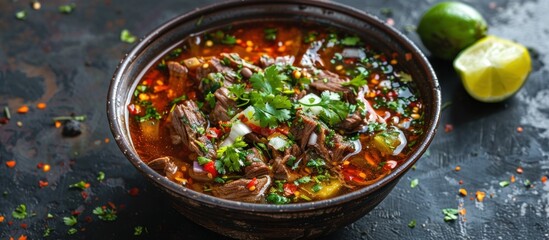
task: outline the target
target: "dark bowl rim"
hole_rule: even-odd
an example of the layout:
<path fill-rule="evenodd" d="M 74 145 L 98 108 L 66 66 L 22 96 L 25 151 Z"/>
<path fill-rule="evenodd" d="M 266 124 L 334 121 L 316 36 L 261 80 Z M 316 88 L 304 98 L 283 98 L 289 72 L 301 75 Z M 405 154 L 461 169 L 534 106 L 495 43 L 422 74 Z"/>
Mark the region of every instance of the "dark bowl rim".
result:
<path fill-rule="evenodd" d="M 162 24 L 139 41 L 118 65 L 111 82 L 109 89 L 107 103 L 107 112 L 109 124 L 118 146 L 129 161 L 144 175 L 173 194 L 189 198 L 193 200 L 230 209 L 258 212 L 295 212 L 306 211 L 333 206 L 365 197 L 392 181 L 398 181 L 400 177 L 410 169 L 427 149 L 436 134 L 440 113 L 441 98 L 439 85 L 436 75 L 429 62 L 422 52 L 410 39 L 394 28 L 373 15 L 349 6 L 334 2 L 307 0 L 283 0 L 275 1 L 253 0 L 232 0 L 224 2 L 212 4 L 175 17 Z M 292 4 L 302 6 L 309 6 L 342 13 L 373 25 L 392 38 L 405 49 L 409 50 L 417 64 L 427 74 L 429 86 L 432 91 L 433 103 L 430 109 L 433 115 L 426 130 L 424 140 L 419 144 L 406 161 L 378 182 L 360 189 L 356 191 L 329 199 L 311 202 L 282 205 L 239 202 L 219 198 L 182 187 L 159 174 L 147 166 L 132 149 L 131 145 L 128 140 L 122 139 L 122 127 L 117 124 L 116 108 L 118 83 L 123 77 L 125 71 L 134 60 L 135 56 L 148 46 L 155 39 L 179 24 L 196 18 L 205 15 L 229 8 L 238 8 L 253 5 L 266 4 Z"/>

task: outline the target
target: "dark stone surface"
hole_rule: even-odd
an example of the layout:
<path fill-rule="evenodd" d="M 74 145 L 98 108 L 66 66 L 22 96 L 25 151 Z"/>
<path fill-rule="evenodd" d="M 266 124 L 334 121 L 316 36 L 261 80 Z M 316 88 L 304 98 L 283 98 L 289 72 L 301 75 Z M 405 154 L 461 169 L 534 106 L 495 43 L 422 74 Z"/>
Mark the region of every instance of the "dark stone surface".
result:
<path fill-rule="evenodd" d="M 133 45 L 119 41 L 120 30 L 127 28 L 138 36 L 142 36 L 170 18 L 214 1 L 109 1 L 77 1 L 74 13 L 64 15 L 56 9 L 67 1 L 43 1 L 40 11 L 31 10 L 28 1 L 0 1 L 0 107 L 9 106 L 13 117 L 7 125 L 0 125 L 0 193 L 0 215 L 6 217 L 0 225 L 0 239 L 17 238 L 23 234 L 32 239 L 42 239 L 46 227 L 54 229 L 47 239 L 218 239 L 222 237 L 200 227 L 176 213 L 158 190 L 154 189 L 127 161 L 114 143 L 107 124 L 105 102 L 109 82 L 118 62 Z M 481 104 L 468 96 L 449 62 L 431 59 L 442 86 L 443 102 L 453 102 L 442 114 L 440 130 L 427 153 L 401 181 L 385 201 L 365 217 L 324 239 L 549 239 L 549 183 L 543 184 L 540 179 L 549 173 L 549 85 L 547 81 L 549 56 L 549 1 L 478 0 L 466 2 L 478 9 L 487 19 L 492 34 L 518 41 L 530 48 L 533 61 L 533 70 L 526 85 L 513 98 L 498 104 Z M 423 12 L 437 0 L 374 0 L 370 1 L 348 0 L 342 2 L 386 19 L 392 18 L 396 28 L 402 31 L 421 47 L 419 39 L 413 28 Z M 73 114 L 87 114 L 80 137 L 62 138 L 61 128 L 54 128 L 50 117 Z M 94 207 L 105 205 L 110 201 L 118 207 L 118 219 L 114 222 L 103 222 L 91 213 Z M 467 209 L 467 214 L 454 222 L 445 223 L 440 209 L 461 207 Z M 67 235 L 68 228 L 61 219 L 74 211 L 81 211 L 74 235 Z M 23 220 L 12 219 L 11 212 L 20 204 L 26 204 L 30 216 Z M 81 180 L 89 182 L 92 186 L 84 191 L 89 196 L 84 200 L 80 190 L 67 187 Z M 472 200 L 476 191 L 483 191 L 488 194 L 483 203 Z M 30 112 L 23 115 L 14 112 L 24 103 L 30 106 Z M 15 19 L 15 12 L 25 9 L 28 15 L 25 21 Z M 138 237 L 133 235 L 135 226 L 142 226 L 148 230 Z M 513 174 L 517 181 L 504 188 L 498 182 L 510 179 Z M 36 167 L 40 163 L 51 164 L 51 171 L 46 173 Z M 470 195 L 461 198 L 457 193 L 459 188 L 465 188 Z M 49 106 L 41 111 L 34 106 L 39 102 L 46 102 Z M 9 168 L 3 163 L 13 159 L 17 161 L 15 168 Z M 410 180 L 418 178 L 420 184 L 415 188 L 410 188 Z M 102 183 L 96 179 L 99 171 L 105 172 L 105 179 Z M 38 180 L 49 181 L 49 186 L 40 189 Z M 445 124 L 453 124 L 453 132 L 444 132 Z M 413 230 L 406 225 L 413 219 L 418 224 Z M 527 179 L 533 183 L 532 189 L 522 186 Z M 128 193 L 133 188 L 139 188 L 137 196 Z M 519 166 L 525 170 L 521 175 L 515 171 Z M 45 218 L 49 212 L 53 215 L 52 219 Z M 520 126 L 524 131 L 520 133 L 515 129 Z M 459 165 L 461 170 L 453 170 Z"/>

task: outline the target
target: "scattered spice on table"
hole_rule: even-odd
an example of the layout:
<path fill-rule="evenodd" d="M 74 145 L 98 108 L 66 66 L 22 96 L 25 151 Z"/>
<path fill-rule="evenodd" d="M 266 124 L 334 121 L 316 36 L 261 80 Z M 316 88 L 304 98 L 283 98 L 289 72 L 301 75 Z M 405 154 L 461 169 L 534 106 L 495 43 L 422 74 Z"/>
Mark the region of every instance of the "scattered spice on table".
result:
<path fill-rule="evenodd" d="M 458 166 L 456 166 L 454 170 L 457 172 L 461 170 L 461 168 L 458 164 Z"/>
<path fill-rule="evenodd" d="M 516 130 L 518 133 L 522 133 L 523 132 L 523 128 L 519 126 L 519 128 L 518 126 Z"/>
<path fill-rule="evenodd" d="M 75 228 L 71 228 L 69 229 L 68 229 L 67 233 L 70 235 L 72 235 L 76 233 L 77 233 L 78 230 Z"/>
<path fill-rule="evenodd" d="M 77 222 L 78 222 L 76 217 L 74 216 L 71 216 L 67 217 L 63 217 L 63 221 L 65 224 L 65 225 L 69 226 L 73 226 L 77 224 Z"/>
<path fill-rule="evenodd" d="M 31 8 L 34 10 L 40 10 L 41 8 L 41 3 L 38 1 L 32 1 L 31 4 Z"/>
<path fill-rule="evenodd" d="M 477 191 L 476 194 L 476 198 L 478 202 L 483 202 L 484 199 L 486 195 L 486 193 L 482 191 Z"/>
<path fill-rule="evenodd" d="M 132 188 L 128 191 L 128 194 L 133 197 L 135 197 L 139 195 L 139 188 L 135 187 L 134 187 Z"/>
<path fill-rule="evenodd" d="M 467 192 L 466 189 L 462 188 L 459 189 L 459 194 L 462 196 L 467 196 Z"/>
<path fill-rule="evenodd" d="M 99 171 L 98 173 L 97 180 L 101 182 L 105 179 L 105 173 L 103 171 Z"/>
<path fill-rule="evenodd" d="M 547 176 L 542 176 L 541 178 L 541 182 L 544 183 L 547 181 Z"/>
<path fill-rule="evenodd" d="M 408 227 L 411 228 L 415 228 L 416 224 L 416 220 L 412 220 L 408 223 Z"/>
<path fill-rule="evenodd" d="M 44 164 L 42 170 L 44 171 L 42 172 L 46 172 L 50 171 L 51 167 L 49 164 Z"/>
<path fill-rule="evenodd" d="M 44 232 L 42 236 L 45 237 L 49 237 L 51 233 L 53 230 L 52 228 L 48 227 L 47 226 L 44 230 Z"/>
<path fill-rule="evenodd" d="M 500 181 L 499 184 L 501 187 L 505 187 L 509 186 L 510 182 L 505 180 L 506 181 Z"/>
<path fill-rule="evenodd" d="M 42 188 L 47 187 L 49 185 L 48 181 L 45 181 L 39 180 L 39 187 Z"/>
<path fill-rule="evenodd" d="M 6 218 L 2 215 L 0 215 L 0 223 L 3 223 L 5 219 Z"/>
<path fill-rule="evenodd" d="M 522 174 L 523 172 L 523 168 L 521 167 L 517 167 L 516 171 L 518 174 Z"/>
<path fill-rule="evenodd" d="M 20 10 L 22 11 L 17 11 L 15 14 L 16 19 L 21 20 L 25 20 L 27 16 L 27 14 L 25 10 Z"/>
<path fill-rule="evenodd" d="M 453 125 L 451 124 L 445 124 L 445 129 L 443 130 L 447 133 L 452 132 L 453 130 Z"/>
<path fill-rule="evenodd" d="M 449 221 L 453 221 L 457 219 L 458 219 L 458 215 L 459 213 L 458 209 L 450 208 L 445 208 L 447 209 L 442 209 L 442 213 L 444 214 L 444 221 L 448 222 Z"/>
<path fill-rule="evenodd" d="M 69 188 L 78 188 L 82 190 L 86 190 L 85 189 L 90 187 L 90 183 L 85 182 L 83 181 L 79 181 L 79 182 L 69 185 Z"/>
<path fill-rule="evenodd" d="M 113 205 L 115 204 L 109 204 L 109 207 L 105 206 L 97 207 L 93 210 L 93 214 L 97 215 L 100 220 L 107 221 L 113 221 L 117 219 L 116 210 L 114 206 Z"/>
<path fill-rule="evenodd" d="M 46 109 L 47 105 L 46 103 L 41 102 L 36 105 L 37 109 L 44 110 L 42 109 Z"/>
<path fill-rule="evenodd" d="M 20 107 L 17 109 L 17 111 L 19 114 L 24 114 L 28 113 L 29 109 L 30 108 L 26 105 L 24 105 Z"/>
<path fill-rule="evenodd" d="M 136 236 L 138 236 L 142 235 L 143 232 L 148 233 L 148 229 L 146 227 L 140 226 L 135 226 L 134 229 L 134 235 Z"/>
<path fill-rule="evenodd" d="M 6 161 L 5 164 L 8 168 L 14 168 L 16 165 L 16 161 L 14 160 L 8 160 L 10 161 Z"/>
<path fill-rule="evenodd" d="M 511 183 L 514 183 L 516 180 L 515 176 L 513 175 L 511 175 L 510 180 Z"/>

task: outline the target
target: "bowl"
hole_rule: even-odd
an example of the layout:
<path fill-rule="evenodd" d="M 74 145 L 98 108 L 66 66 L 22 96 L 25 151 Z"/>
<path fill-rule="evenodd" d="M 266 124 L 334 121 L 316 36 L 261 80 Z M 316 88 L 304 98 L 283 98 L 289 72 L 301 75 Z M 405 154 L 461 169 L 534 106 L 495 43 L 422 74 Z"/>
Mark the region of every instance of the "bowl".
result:
<path fill-rule="evenodd" d="M 206 228 L 227 236 L 244 239 L 282 239 L 311 238 L 326 234 L 355 221 L 362 217 L 380 203 L 390 192 L 402 177 L 421 156 L 427 148 L 434 136 L 439 118 L 441 97 L 439 84 L 433 70 L 424 55 L 410 40 L 393 28 L 377 18 L 364 12 L 343 5 L 323 1 L 295 0 L 283 0 L 279 1 L 232 1 L 215 4 L 179 16 L 163 24 L 141 40 L 120 63 L 114 75 L 109 89 L 107 109 L 110 126 L 115 139 L 122 152 L 135 168 L 157 187 L 166 193 L 176 210 L 189 219 Z M 130 101 L 132 93 L 144 71 L 163 55 L 179 44 L 187 37 L 193 34 L 233 23 L 241 23 L 267 20 L 272 21 L 294 21 L 298 24 L 305 21 L 314 21 L 352 32 L 362 37 L 378 50 L 389 53 L 409 54 L 413 60 L 402 63 L 416 81 L 425 105 L 425 133 L 407 160 L 387 176 L 374 184 L 348 194 L 325 200 L 287 205 L 255 204 L 225 200 L 184 188 L 160 175 L 146 165 L 140 158 L 133 146 L 129 132 L 127 106 Z"/>

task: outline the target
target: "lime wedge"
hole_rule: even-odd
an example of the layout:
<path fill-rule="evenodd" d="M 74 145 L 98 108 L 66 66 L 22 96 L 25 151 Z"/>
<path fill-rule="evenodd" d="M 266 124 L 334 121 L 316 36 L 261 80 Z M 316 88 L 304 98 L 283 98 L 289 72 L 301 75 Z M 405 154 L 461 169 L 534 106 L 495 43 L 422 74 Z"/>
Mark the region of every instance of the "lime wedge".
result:
<path fill-rule="evenodd" d="M 498 102 L 506 99 L 518 91 L 522 86 L 531 70 L 531 59 L 528 50 L 522 45 L 509 40 L 504 39 L 493 36 L 488 36 L 483 38 L 460 53 L 454 62 L 454 67 L 460 76 L 465 89 L 474 98 L 483 102 Z"/>

